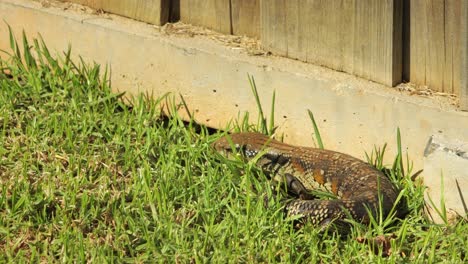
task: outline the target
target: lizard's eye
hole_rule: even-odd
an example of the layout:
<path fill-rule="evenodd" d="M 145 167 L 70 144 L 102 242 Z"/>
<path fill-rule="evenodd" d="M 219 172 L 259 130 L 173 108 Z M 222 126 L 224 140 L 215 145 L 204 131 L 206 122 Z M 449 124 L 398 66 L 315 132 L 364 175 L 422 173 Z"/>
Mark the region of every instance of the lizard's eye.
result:
<path fill-rule="evenodd" d="M 243 148 L 243 146 L 237 143 L 235 144 L 235 148 L 237 152 L 241 152 Z"/>
<path fill-rule="evenodd" d="M 230 152 L 232 153 L 237 152 L 237 153 L 242 151 L 242 145 L 241 145 L 237 143 L 230 146 L 225 147 L 224 151 L 226 152 Z"/>
<path fill-rule="evenodd" d="M 246 146 L 245 145 L 236 143 L 234 146 L 235 148 L 235 152 L 237 152 L 239 154 L 244 155 L 246 150 Z"/>

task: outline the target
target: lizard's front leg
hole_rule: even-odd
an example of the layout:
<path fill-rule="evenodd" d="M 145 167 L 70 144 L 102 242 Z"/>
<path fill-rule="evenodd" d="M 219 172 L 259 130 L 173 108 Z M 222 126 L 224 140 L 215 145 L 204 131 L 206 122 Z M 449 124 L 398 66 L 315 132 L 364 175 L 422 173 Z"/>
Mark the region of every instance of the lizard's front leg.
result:
<path fill-rule="evenodd" d="M 287 192 L 297 197 L 302 200 L 312 200 L 316 198 L 315 196 L 309 193 L 309 192 L 299 180 L 293 175 L 289 173 L 284 173 L 284 175 L 276 174 L 273 179 L 273 180 L 279 184 L 284 186 L 285 185 Z"/>
<path fill-rule="evenodd" d="M 303 184 L 288 168 L 291 164 L 291 160 L 288 156 L 274 151 L 270 151 L 265 153 L 258 161 L 257 165 L 259 165 L 265 173 L 269 174 L 270 178 L 281 186 L 285 186 L 288 193 L 303 200 L 311 200 L 317 197 L 310 194 Z"/>

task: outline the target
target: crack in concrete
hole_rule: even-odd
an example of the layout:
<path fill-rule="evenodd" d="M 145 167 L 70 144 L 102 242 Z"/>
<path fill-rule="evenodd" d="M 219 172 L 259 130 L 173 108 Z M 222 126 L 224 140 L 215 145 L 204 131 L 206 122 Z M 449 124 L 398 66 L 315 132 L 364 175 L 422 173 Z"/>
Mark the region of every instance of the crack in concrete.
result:
<path fill-rule="evenodd" d="M 434 136 L 431 136 L 428 142 L 424 151 L 424 157 L 428 157 L 429 155 L 433 153 L 437 150 L 441 150 L 448 153 L 453 154 L 454 154 L 459 157 L 464 159 L 468 159 L 468 151 L 460 148 L 462 147 L 452 146 L 446 146 L 445 144 L 438 142 L 434 142 Z"/>

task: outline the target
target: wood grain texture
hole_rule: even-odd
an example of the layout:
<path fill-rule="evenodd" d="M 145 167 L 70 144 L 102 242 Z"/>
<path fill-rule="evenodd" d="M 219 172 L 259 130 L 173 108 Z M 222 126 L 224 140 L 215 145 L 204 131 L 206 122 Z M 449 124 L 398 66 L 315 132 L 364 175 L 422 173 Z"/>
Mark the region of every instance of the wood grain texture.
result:
<path fill-rule="evenodd" d="M 460 65 L 460 70 L 459 74 L 460 78 L 460 106 L 462 110 L 468 111 L 468 1 L 463 1 L 460 11 L 461 13 L 460 18 L 461 16 L 460 37 L 459 44 L 461 48 L 460 51 L 461 58 Z"/>
<path fill-rule="evenodd" d="M 462 33 L 461 31 L 463 18 L 462 13 L 462 6 L 466 4 L 464 0 L 412 0 L 409 5 L 409 14 L 411 22 L 409 24 L 409 59 L 404 67 L 409 69 L 409 81 L 419 85 L 427 86 L 433 90 L 441 92 L 460 94 L 461 90 L 461 76 L 462 50 L 467 48 L 462 43 Z"/>
<path fill-rule="evenodd" d="M 260 0 L 231 0 L 231 6 L 232 28 L 232 34 L 237 35 L 245 35 L 250 37 L 259 38 L 260 36 Z"/>
<path fill-rule="evenodd" d="M 289 0 L 278 0 L 273 2 L 267 1 L 261 1 L 260 11 L 261 21 L 261 32 L 260 34 L 263 46 L 268 50 L 276 54 L 286 56 L 287 54 L 288 40 L 286 25 L 286 6 L 289 2 Z"/>
<path fill-rule="evenodd" d="M 231 34 L 230 4 L 230 0 L 180 0 L 180 20 L 186 23 L 202 26 L 215 30 L 219 32 L 227 34 Z"/>
<path fill-rule="evenodd" d="M 131 18 L 137 20 L 157 25 L 162 25 L 168 22 L 169 14 L 169 0 L 66 0 L 66 2 L 72 2 L 88 6 L 94 9 L 101 9 L 107 12 Z"/>
<path fill-rule="evenodd" d="M 402 0 L 384 0 L 380 1 L 366 0 L 279 0 L 277 1 L 261 1 L 261 19 L 262 23 L 261 38 L 265 48 L 274 53 L 328 67 L 336 70 L 348 72 L 371 80 L 393 86 L 401 81 L 402 67 L 402 27 Z"/>

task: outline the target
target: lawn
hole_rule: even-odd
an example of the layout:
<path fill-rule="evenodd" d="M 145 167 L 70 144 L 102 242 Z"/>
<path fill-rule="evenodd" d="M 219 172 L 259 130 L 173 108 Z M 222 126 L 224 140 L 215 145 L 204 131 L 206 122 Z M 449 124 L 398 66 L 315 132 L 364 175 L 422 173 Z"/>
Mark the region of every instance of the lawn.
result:
<path fill-rule="evenodd" d="M 269 180 L 251 164 L 226 160 L 212 150 L 209 144 L 223 134 L 191 122 L 183 122 L 175 109 L 185 106 L 175 104 L 172 94 L 151 99 L 147 96 L 129 97 L 112 93 L 105 67 L 71 60 L 70 52 L 53 57 L 41 39 L 27 42 L 25 36 L 19 43 L 10 37 L 12 50 L 2 53 L 0 63 L 0 198 L 0 262 L 79 262 L 174 262 L 179 263 L 204 262 L 231 263 L 246 262 L 339 263 L 410 262 L 429 263 L 433 262 L 462 263 L 467 261 L 468 225 L 465 219 L 450 225 L 433 225 L 424 215 L 423 186 L 418 178 L 411 180 L 411 164 L 401 152 L 385 171 L 402 190 L 401 197 L 407 201 L 408 215 L 402 219 L 391 216 L 386 219 L 377 219 L 367 227 L 354 222 L 348 235 L 321 231 L 309 224 L 299 228 L 283 214 L 284 196 L 274 195 Z M 369 160 L 382 170 L 381 158 L 382 150 L 369 150 Z M 233 124 L 234 129 L 265 128 L 266 121 L 262 126 L 253 126 L 245 119 Z M 389 243 L 389 250 L 374 245 L 375 239 L 384 236 Z M 161 114 L 163 104 L 173 113 L 168 117 Z"/>

